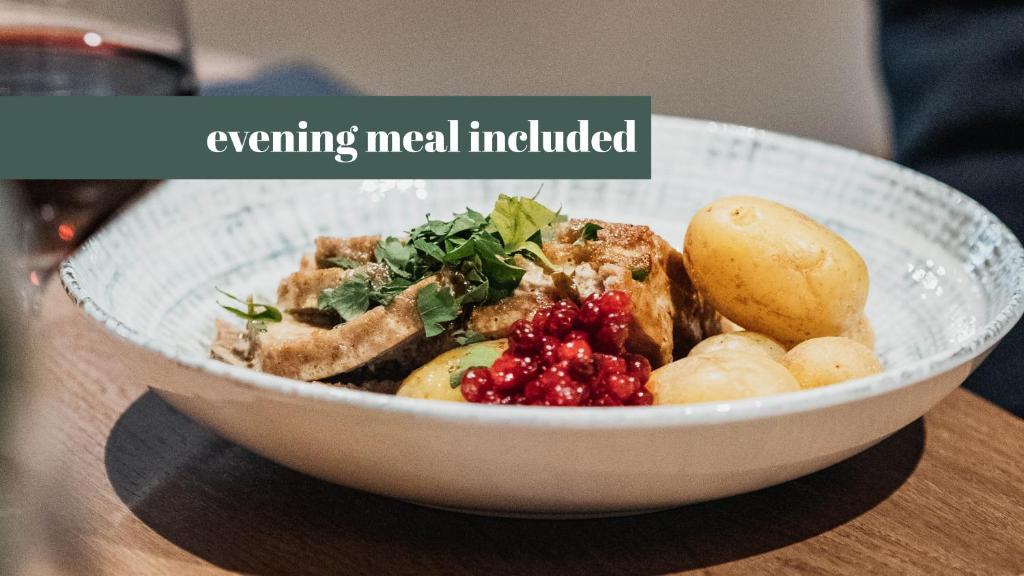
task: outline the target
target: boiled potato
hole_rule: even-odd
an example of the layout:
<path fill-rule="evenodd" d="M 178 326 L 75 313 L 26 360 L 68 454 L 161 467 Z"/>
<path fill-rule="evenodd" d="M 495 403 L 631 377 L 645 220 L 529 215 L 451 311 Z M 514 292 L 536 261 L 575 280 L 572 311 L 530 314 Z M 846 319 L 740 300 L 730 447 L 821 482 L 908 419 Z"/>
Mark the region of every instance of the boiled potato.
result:
<path fill-rule="evenodd" d="M 862 344 L 871 350 L 875 350 L 875 334 L 869 320 L 865 314 L 862 314 L 857 322 L 853 327 L 848 329 L 841 335 L 852 339 Z"/>
<path fill-rule="evenodd" d="M 698 343 L 689 353 L 690 357 L 709 354 L 725 350 L 755 354 L 764 354 L 773 360 L 780 361 L 786 355 L 786 348 L 770 337 L 752 331 L 739 331 L 712 336 Z"/>
<path fill-rule="evenodd" d="M 763 354 L 752 354 L 728 350 L 685 358 L 662 367 L 652 373 L 647 385 L 652 393 L 655 404 L 671 404 L 724 401 L 800 390 L 800 386 L 794 378 L 782 365 Z"/>
<path fill-rule="evenodd" d="M 507 339 L 502 339 L 472 344 L 447 351 L 415 370 L 404 379 L 396 395 L 402 396 L 461 402 L 465 401 L 458 387 L 454 388 L 450 384 L 452 376 L 461 369 L 471 367 L 464 364 L 489 365 L 508 348 Z"/>
<path fill-rule="evenodd" d="M 847 337 L 823 337 L 804 341 L 789 351 L 783 360 L 783 365 L 791 372 L 802 388 L 813 388 L 871 375 L 881 372 L 883 368 L 879 360 L 871 350 L 859 342 Z"/>
<path fill-rule="evenodd" d="M 798 211 L 764 199 L 741 195 L 718 200 L 701 209 L 691 220 L 685 237 L 684 254 L 685 267 L 697 286 L 719 312 L 744 328 L 767 335 L 783 343 L 792 344 L 815 337 L 838 335 L 854 326 L 862 314 L 868 290 L 868 271 L 859 254 L 841 237 Z"/>

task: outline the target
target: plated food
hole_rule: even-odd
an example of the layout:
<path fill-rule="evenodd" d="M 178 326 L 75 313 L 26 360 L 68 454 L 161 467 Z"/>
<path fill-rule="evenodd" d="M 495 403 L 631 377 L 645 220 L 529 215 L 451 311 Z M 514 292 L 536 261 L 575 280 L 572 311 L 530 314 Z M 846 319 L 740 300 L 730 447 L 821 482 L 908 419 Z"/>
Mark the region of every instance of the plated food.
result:
<path fill-rule="evenodd" d="M 849 337 L 872 333 L 863 311 L 868 291 L 868 269 L 858 253 L 838 235 L 798 211 L 761 198 L 742 196 L 721 198 L 699 210 L 690 220 L 681 252 L 645 225 L 566 217 L 531 198 L 501 195 L 487 214 L 469 208 L 444 220 L 430 218 L 401 236 L 318 237 L 315 251 L 302 256 L 298 270 L 280 281 L 274 306 L 221 293 L 233 302 L 221 306 L 246 321 L 244 327 L 219 320 L 211 353 L 217 359 L 277 375 L 411 397 L 492 404 L 561 406 L 630 406 L 728 400 L 821 386 L 878 373 L 882 366 L 870 347 Z"/>
<path fill-rule="evenodd" d="M 546 182 L 541 199 L 579 219 L 645 225 L 681 253 L 687 220 L 718 199 L 755 192 L 825 223 L 857 249 L 871 271 L 867 311 L 877 335 L 860 322 L 844 335 L 862 343 L 871 341 L 887 369 L 880 374 L 837 384 L 730 400 L 616 408 L 558 408 L 437 401 L 312 383 L 227 364 L 209 357 L 215 319 L 227 320 L 240 332 L 246 322 L 227 316 L 216 300 L 248 313 L 247 293 L 256 292 L 253 313 L 269 312 L 255 303 L 276 304 L 275 291 L 318 236 L 396 234 L 422 226 L 425 214 L 444 219 L 468 206 L 485 213 L 501 194 L 531 196 L 540 183 L 534 180 L 167 181 L 91 238 L 61 269 L 61 281 L 83 312 L 118 339 L 105 339 L 102 350 L 172 406 L 232 442 L 290 468 L 342 485 L 410 501 L 489 514 L 567 516 L 625 514 L 712 499 L 759 489 L 819 470 L 864 450 L 917 419 L 958 386 L 1024 312 L 1024 249 L 1004 225 L 973 200 L 920 174 L 864 154 L 765 131 L 655 115 L 652 121 L 652 180 L 563 180 Z M 424 361 L 419 382 L 461 397 L 461 389 L 451 389 L 448 365 Z M 242 298 L 241 305 L 211 291 L 216 285 Z M 722 318 L 722 333 L 735 329 Z M 646 387 L 657 389 L 654 371 Z M 501 347 L 498 339 L 481 345 Z"/>

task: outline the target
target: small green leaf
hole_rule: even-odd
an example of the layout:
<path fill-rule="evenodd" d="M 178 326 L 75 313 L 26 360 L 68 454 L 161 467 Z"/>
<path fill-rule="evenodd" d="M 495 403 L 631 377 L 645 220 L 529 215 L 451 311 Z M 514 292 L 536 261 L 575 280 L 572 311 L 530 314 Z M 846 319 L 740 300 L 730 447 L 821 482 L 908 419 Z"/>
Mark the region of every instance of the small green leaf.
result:
<path fill-rule="evenodd" d="M 650 273 L 650 270 L 646 268 L 640 268 L 631 270 L 631 275 L 632 279 L 636 281 L 641 282 L 645 281 L 648 277 Z"/>
<path fill-rule="evenodd" d="M 391 279 L 388 283 L 375 289 L 371 284 L 369 294 L 370 301 L 386 306 L 390 305 L 396 297 L 414 284 L 410 280 L 400 277 L 396 277 Z"/>
<path fill-rule="evenodd" d="M 467 350 L 460 360 L 456 371 L 451 374 L 450 381 L 451 388 L 457 388 L 460 386 L 462 377 L 467 370 L 480 367 L 485 368 L 489 368 L 500 355 L 500 351 L 493 346 L 473 346 Z"/>
<path fill-rule="evenodd" d="M 225 291 L 215 287 L 218 292 L 230 299 L 246 306 L 246 311 L 236 307 L 218 303 L 222 308 L 236 316 L 250 322 L 263 321 L 280 322 L 283 317 L 279 309 L 272 305 L 263 303 L 258 303 L 253 301 L 251 295 L 247 300 L 243 300 Z"/>
<path fill-rule="evenodd" d="M 443 262 L 445 257 L 445 252 L 436 245 L 421 238 L 417 238 L 412 242 L 416 249 L 432 258 L 438 262 Z"/>
<path fill-rule="evenodd" d="M 527 241 L 535 234 L 552 223 L 557 216 L 556 213 L 532 199 L 523 197 L 512 197 L 505 195 L 500 195 L 490 216 L 491 221 L 505 246 L 517 246 Z"/>
<path fill-rule="evenodd" d="M 335 310 L 344 321 L 350 321 L 360 316 L 369 309 L 369 300 L 370 286 L 368 278 L 363 274 L 357 273 L 336 288 L 323 290 L 318 296 L 318 307 L 323 310 Z"/>
<path fill-rule="evenodd" d="M 404 243 L 396 237 L 388 237 L 379 241 L 375 247 L 374 254 L 376 261 L 387 264 L 393 273 L 401 276 L 408 277 L 407 267 L 416 255 L 416 251 L 414 247 Z"/>
<path fill-rule="evenodd" d="M 364 264 L 358 261 L 345 257 L 339 256 L 320 260 L 320 265 L 327 268 L 334 267 L 348 270 L 356 268 Z"/>
<path fill-rule="evenodd" d="M 582 244 L 588 241 L 593 241 L 598 239 L 597 232 L 603 229 L 603 227 L 593 222 L 587 222 L 582 227 L 579 238 L 576 240 L 575 244 Z"/>
<path fill-rule="evenodd" d="M 444 332 L 446 323 L 456 319 L 459 311 L 457 308 L 454 296 L 449 288 L 435 284 L 428 284 L 417 293 L 417 307 L 423 324 L 426 337 L 432 337 Z"/>

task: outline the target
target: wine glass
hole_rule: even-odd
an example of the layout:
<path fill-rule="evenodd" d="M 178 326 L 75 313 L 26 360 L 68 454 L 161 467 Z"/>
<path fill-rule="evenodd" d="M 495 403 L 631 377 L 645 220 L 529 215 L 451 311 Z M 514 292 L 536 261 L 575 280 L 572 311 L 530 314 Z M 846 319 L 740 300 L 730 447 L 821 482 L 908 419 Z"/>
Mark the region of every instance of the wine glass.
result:
<path fill-rule="evenodd" d="M 0 0 L 0 95 L 193 95 L 196 91 L 186 10 L 184 0 Z M 16 182 L 26 207 L 22 238 L 30 282 L 40 287 L 62 259 L 101 224 L 118 207 L 145 189 L 143 181 L 33 181 Z"/>
<path fill-rule="evenodd" d="M 26 96 L 193 95 L 196 89 L 184 0 L 0 0 L 0 96 Z M 146 181 L 31 181 L 0 181 L 0 249 L 0 284 L 9 281 L 31 307 L 45 282 L 62 260 L 95 231 L 120 207 L 149 188 Z M 15 499 L 0 499 L 0 574 L 12 569 L 25 550 L 4 548 L 4 522 L 13 522 L 6 534 L 31 540 L 34 548 L 45 547 L 47 538 L 33 539 L 36 534 L 55 534 L 71 515 L 57 508 L 58 493 L 75 489 L 60 482 L 60 445 L 49 443 L 45 405 L 41 411 L 21 409 L 19 414 L 6 414 L 20 397 L 45 397 L 46 383 L 32 378 L 33 368 L 24 361 L 27 355 L 11 353 L 10 346 L 24 340 L 25 323 L 17 320 L 32 320 L 21 306 L 7 306 L 0 310 L 0 446 L 3 446 L 4 418 L 32 425 L 29 436 L 45 439 L 29 462 L 8 460 L 6 452 L 0 450 L 0 490 L 5 490 L 12 477 L 18 490 Z M 64 553 L 73 553 L 72 570 L 91 571 L 82 565 L 83 557 L 65 548 Z M 9 376 L 19 371 L 28 376 L 24 379 Z M 14 386 L 23 380 L 28 386 Z"/>

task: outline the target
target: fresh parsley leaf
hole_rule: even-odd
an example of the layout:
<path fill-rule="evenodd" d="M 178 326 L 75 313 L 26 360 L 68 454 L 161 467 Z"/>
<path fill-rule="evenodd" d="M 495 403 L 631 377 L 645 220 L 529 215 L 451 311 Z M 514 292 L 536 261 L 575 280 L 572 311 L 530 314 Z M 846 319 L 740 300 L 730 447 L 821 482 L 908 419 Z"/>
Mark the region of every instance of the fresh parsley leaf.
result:
<path fill-rule="evenodd" d="M 334 267 L 347 270 L 356 268 L 362 265 L 363 263 L 357 261 L 346 257 L 339 256 L 321 260 L 320 263 L 322 267 Z"/>
<path fill-rule="evenodd" d="M 632 279 L 636 281 L 641 282 L 645 281 L 648 277 L 650 273 L 650 270 L 646 268 L 640 268 L 631 270 L 631 275 Z"/>
<path fill-rule="evenodd" d="M 468 258 L 474 255 L 477 251 L 476 239 L 480 235 L 476 235 L 463 242 L 459 243 L 455 241 L 452 242 L 453 248 L 444 255 L 443 261 L 448 264 L 452 264 Z"/>
<path fill-rule="evenodd" d="M 598 239 L 597 232 L 603 229 L 603 227 L 593 222 L 587 222 L 582 227 L 578 238 L 575 243 L 578 244 L 582 244 L 588 241 L 593 241 Z"/>
<path fill-rule="evenodd" d="M 445 252 L 439 247 L 437 245 L 427 241 L 422 238 L 417 238 L 413 240 L 413 244 L 417 250 L 427 255 L 438 262 L 443 262 L 446 256 Z"/>
<path fill-rule="evenodd" d="M 521 245 L 554 221 L 557 214 L 533 199 L 522 197 L 512 197 L 505 195 L 500 195 L 490 216 L 491 221 L 505 246 L 512 247 Z"/>
<path fill-rule="evenodd" d="M 248 322 L 258 322 L 265 321 L 278 322 L 282 320 L 282 315 L 279 309 L 269 304 L 254 302 L 253 297 L 250 295 L 245 301 L 219 288 L 214 288 L 220 293 L 231 300 L 247 306 L 245 310 L 232 306 L 218 303 L 225 310 L 240 318 L 244 319 Z"/>
<path fill-rule="evenodd" d="M 489 368 L 500 355 L 500 351 L 492 346 L 475 346 L 466 351 L 460 360 L 457 369 L 451 374 L 450 381 L 451 388 L 457 388 L 460 386 L 462 377 L 467 370 L 478 367 Z"/>
<path fill-rule="evenodd" d="M 371 302 L 386 306 L 390 305 L 397 296 L 413 284 L 411 280 L 399 277 L 394 277 L 386 284 L 379 287 L 374 287 L 371 283 L 369 295 Z"/>
<path fill-rule="evenodd" d="M 461 296 L 457 298 L 457 302 L 460 306 L 477 304 L 481 304 L 487 301 L 489 294 L 489 282 L 485 277 L 480 283 L 476 283 Z"/>
<path fill-rule="evenodd" d="M 357 273 L 335 288 L 325 289 L 319 293 L 317 303 L 319 308 L 323 310 L 335 310 L 344 321 L 350 321 L 360 316 L 367 311 L 369 307 L 370 283 L 366 275 Z"/>
<path fill-rule="evenodd" d="M 417 293 L 417 306 L 424 328 L 426 337 L 432 337 L 444 332 L 446 323 L 456 319 L 459 312 L 454 296 L 449 288 L 434 283 L 426 286 Z"/>
<path fill-rule="evenodd" d="M 386 263 L 394 274 L 405 277 L 409 277 L 410 273 L 408 267 L 416 255 L 416 250 L 413 246 L 409 245 L 394 237 L 388 237 L 379 241 L 374 249 L 374 255 L 377 262 Z"/>
<path fill-rule="evenodd" d="M 467 208 L 465 213 L 456 214 L 449 230 L 446 235 L 451 236 L 457 235 L 467 231 L 474 231 L 486 224 L 486 217 L 482 214 L 471 209 Z"/>

